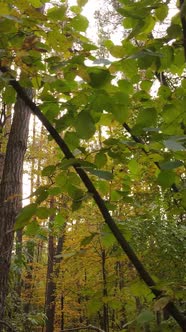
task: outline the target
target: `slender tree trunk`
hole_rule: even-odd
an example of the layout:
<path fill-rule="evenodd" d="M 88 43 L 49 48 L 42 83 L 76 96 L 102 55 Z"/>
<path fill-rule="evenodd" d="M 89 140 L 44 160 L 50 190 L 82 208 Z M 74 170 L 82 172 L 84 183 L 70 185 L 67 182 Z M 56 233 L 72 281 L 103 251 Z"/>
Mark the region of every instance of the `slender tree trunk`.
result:
<path fill-rule="evenodd" d="M 13 230 L 16 217 L 19 211 L 22 189 L 23 162 L 27 144 L 30 114 L 30 108 L 18 97 L 15 107 L 14 115 L 6 151 L 4 167 L 1 184 L 0 185 L 0 272 L 0 318 L 2 321 L 4 314 L 5 299 L 8 291 L 8 276 L 10 265 L 14 234 Z M 32 91 L 27 89 L 27 94 L 32 98 Z M 0 331 L 2 330 L 2 326 L 0 324 Z"/>
<path fill-rule="evenodd" d="M 58 240 L 57 248 L 55 250 L 54 242 L 54 238 L 52 234 L 52 231 L 54 216 L 51 216 L 50 219 L 49 230 L 51 231 L 51 235 L 49 235 L 48 244 L 48 264 L 47 271 L 46 292 L 46 297 L 45 304 L 47 320 L 46 323 L 46 332 L 53 332 L 54 330 L 55 311 L 56 289 L 56 281 L 54 281 L 54 276 L 56 280 L 59 274 L 60 270 L 60 269 L 59 265 L 61 260 L 61 258 L 54 258 L 62 252 L 64 240 L 64 236 L 61 236 Z M 54 201 L 55 200 L 51 199 L 50 205 L 51 209 L 54 205 Z"/>
<path fill-rule="evenodd" d="M 35 245 L 33 241 L 31 240 L 29 241 L 28 241 L 26 245 L 27 253 L 27 271 L 25 279 L 24 292 L 26 296 L 26 300 L 24 305 L 24 309 L 25 313 L 29 313 L 32 297 L 32 287 L 33 273 L 33 269 L 34 253 Z"/>
<path fill-rule="evenodd" d="M 108 295 L 107 287 L 107 283 L 106 266 L 105 268 L 106 260 L 106 253 L 104 249 L 102 249 L 102 269 L 103 287 L 103 297 L 107 297 Z M 108 305 L 109 304 L 105 303 L 103 305 L 103 324 L 102 328 L 103 328 L 105 332 L 109 332 L 109 320 L 108 309 Z"/>
<path fill-rule="evenodd" d="M 55 251 L 54 244 L 54 239 L 52 235 L 49 236 L 48 245 L 48 263 L 47 274 L 46 295 L 46 304 L 45 302 L 47 320 L 46 323 L 46 332 L 53 332 L 54 330 L 55 311 L 56 293 L 56 283 L 53 278 L 57 279 L 60 271 L 59 263 L 60 265 L 61 258 L 55 258 L 55 256 L 60 255 L 63 249 L 64 240 L 64 236 L 63 236 L 58 239 L 58 243 Z M 64 327 L 64 316 L 62 311 L 62 313 L 61 323 Z M 64 303 L 64 298 L 62 295 L 61 300 L 61 307 L 63 307 Z"/>
<path fill-rule="evenodd" d="M 63 330 L 64 328 L 64 296 L 62 293 L 61 298 L 61 320 L 60 329 Z"/>
<path fill-rule="evenodd" d="M 54 266 L 54 254 L 55 256 L 54 249 L 54 239 L 52 235 L 49 235 L 48 246 L 48 258 L 47 277 L 46 297 L 46 314 L 47 318 L 46 325 L 46 332 L 53 332 L 54 330 L 54 325 L 55 307 L 55 297 L 54 293 L 55 289 L 55 285 L 53 280 Z"/>

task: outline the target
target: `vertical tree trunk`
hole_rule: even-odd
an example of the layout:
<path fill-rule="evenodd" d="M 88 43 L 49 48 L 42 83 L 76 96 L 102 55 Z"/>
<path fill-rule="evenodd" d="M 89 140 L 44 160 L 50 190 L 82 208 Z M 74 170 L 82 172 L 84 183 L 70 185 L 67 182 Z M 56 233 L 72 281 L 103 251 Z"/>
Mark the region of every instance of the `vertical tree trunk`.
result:
<path fill-rule="evenodd" d="M 106 253 L 104 249 L 102 249 L 102 269 L 103 287 L 103 297 L 106 298 L 108 296 L 107 285 L 106 266 L 105 268 L 106 260 Z M 103 305 L 103 324 L 102 328 L 103 328 L 105 332 L 109 332 L 109 320 L 108 309 L 108 305 L 109 304 L 105 303 Z"/>
<path fill-rule="evenodd" d="M 49 235 L 48 244 L 48 259 L 47 276 L 46 295 L 46 314 L 47 318 L 46 325 L 46 332 L 53 332 L 54 328 L 55 304 L 55 293 L 54 295 L 55 289 L 55 283 L 53 279 L 54 267 L 54 255 L 55 257 L 54 248 L 54 239 L 52 235 Z"/>
<path fill-rule="evenodd" d="M 35 246 L 34 242 L 31 240 L 29 241 L 28 241 L 26 245 L 27 255 L 27 271 L 25 279 L 24 290 L 24 292 L 26 299 L 24 306 L 24 309 L 25 313 L 29 313 L 32 297 L 32 288 L 33 270 L 34 252 Z"/>
<path fill-rule="evenodd" d="M 21 282 L 22 262 L 22 229 L 21 229 L 16 232 L 16 254 L 18 262 L 19 263 L 21 268 L 19 268 L 17 274 L 17 278 L 16 282 L 15 289 L 19 297 L 21 297 Z M 19 209 L 21 209 L 22 205 L 22 204 L 20 204 Z M 21 201 L 19 202 L 21 203 Z"/>
<path fill-rule="evenodd" d="M 60 255 L 63 249 L 64 240 L 64 236 L 63 236 L 58 239 L 58 243 L 55 251 L 54 244 L 54 239 L 52 235 L 49 236 L 48 247 L 48 263 L 47 274 L 46 295 L 46 304 L 45 302 L 47 320 L 46 323 L 46 332 L 53 332 L 54 330 L 55 309 L 56 293 L 56 283 L 53 278 L 57 279 L 58 275 L 59 275 L 60 269 L 59 265 L 61 260 L 61 258 L 55 258 L 55 255 Z M 64 302 L 64 298 L 62 295 L 61 297 L 61 306 L 63 307 Z M 62 315 L 61 324 L 64 325 L 64 316 L 62 312 Z"/>
<path fill-rule="evenodd" d="M 64 240 L 64 236 L 60 237 L 58 240 L 57 248 L 55 248 L 54 243 L 54 238 L 52 234 L 53 223 L 54 217 L 52 216 L 50 218 L 49 229 L 52 233 L 49 235 L 48 244 L 48 263 L 47 270 L 46 291 L 46 297 L 45 304 L 47 320 L 46 323 L 46 332 L 53 332 L 54 330 L 55 311 L 56 289 L 56 281 L 54 281 L 54 276 L 56 280 L 59 274 L 60 270 L 59 263 L 60 265 L 61 258 L 55 258 L 55 256 L 61 254 L 63 247 Z M 55 200 L 51 199 L 50 205 L 51 209 L 54 205 L 54 201 Z"/>
<path fill-rule="evenodd" d="M 61 317 L 60 326 L 61 332 L 64 328 L 64 296 L 62 293 L 61 298 Z"/>
<path fill-rule="evenodd" d="M 14 235 L 13 230 L 16 216 L 17 216 L 20 204 L 22 189 L 23 162 L 27 144 L 30 114 L 30 110 L 20 98 L 18 98 L 15 107 L 13 120 L 8 141 L 6 152 L 4 167 L 1 184 L 0 185 L 0 272 L 0 319 L 3 319 L 5 300 L 8 289 L 8 278 Z M 28 92 L 30 98 L 32 96 L 32 92 L 30 88 Z M 0 331 L 2 330 L 2 326 L 0 326 Z"/>

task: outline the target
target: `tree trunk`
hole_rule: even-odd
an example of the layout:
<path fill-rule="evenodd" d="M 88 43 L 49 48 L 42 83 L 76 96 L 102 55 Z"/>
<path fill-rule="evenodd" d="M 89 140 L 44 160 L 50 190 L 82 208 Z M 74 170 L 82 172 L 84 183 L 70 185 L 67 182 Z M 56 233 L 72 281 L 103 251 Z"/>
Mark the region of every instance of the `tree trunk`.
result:
<path fill-rule="evenodd" d="M 60 329 L 63 330 L 64 328 L 64 296 L 62 293 L 61 298 L 61 314 Z"/>
<path fill-rule="evenodd" d="M 0 272 L 0 319 L 3 319 L 4 313 L 5 300 L 8 290 L 8 276 L 10 265 L 14 234 L 13 230 L 16 217 L 19 211 L 22 189 L 23 162 L 27 144 L 30 114 L 30 108 L 18 97 L 15 107 L 13 120 L 7 146 L 2 179 L 0 186 Z M 27 94 L 32 98 L 32 92 L 29 88 L 29 92 L 27 89 Z M 2 326 L 0 326 L 0 331 L 2 330 Z"/>
<path fill-rule="evenodd" d="M 104 249 L 102 249 L 102 269 L 103 287 L 103 296 L 105 299 L 108 295 L 107 287 L 107 283 L 106 266 L 105 268 L 106 260 L 106 253 Z M 105 303 L 103 305 L 103 324 L 102 328 L 103 328 L 105 332 L 109 332 L 109 320 L 108 309 L 108 305 L 109 304 Z"/>
<path fill-rule="evenodd" d="M 61 254 L 63 247 L 64 240 L 64 236 L 60 237 L 58 240 L 57 248 L 55 248 L 54 243 L 54 238 L 52 234 L 52 230 L 53 226 L 54 216 L 50 216 L 49 229 L 51 233 L 50 235 L 49 233 L 48 246 L 48 263 L 47 270 L 46 291 L 46 297 L 45 304 L 47 320 L 46 321 L 46 332 L 53 332 L 54 330 L 55 309 L 56 291 L 56 281 L 54 281 L 54 276 L 56 280 L 59 274 L 60 270 L 60 269 L 59 265 L 61 260 L 61 258 L 55 256 Z M 51 199 L 50 205 L 51 209 L 54 205 L 54 199 Z"/>
<path fill-rule="evenodd" d="M 25 277 L 24 292 L 26 299 L 25 303 L 24 304 L 24 309 L 25 313 L 29 313 L 33 294 L 32 289 L 33 270 L 34 252 L 35 248 L 35 244 L 31 239 L 29 242 L 28 240 L 26 245 L 27 255 L 27 265 L 26 263 L 27 269 L 26 275 Z"/>
<path fill-rule="evenodd" d="M 54 293 L 55 289 L 55 284 L 53 280 L 54 266 L 54 254 L 55 256 L 54 249 L 54 240 L 52 235 L 49 235 L 48 246 L 48 259 L 47 276 L 46 295 L 46 314 L 47 318 L 46 323 L 46 332 L 53 332 L 54 328 L 55 304 L 55 297 Z"/>
<path fill-rule="evenodd" d="M 20 268 L 18 269 L 16 281 L 15 289 L 19 297 L 21 297 L 21 282 L 22 264 L 22 233 L 22 229 L 21 229 L 16 232 L 16 253 L 18 264 L 20 264 Z M 20 204 L 20 209 L 22 208 L 22 204 Z M 20 203 L 22 203 L 21 200 Z"/>

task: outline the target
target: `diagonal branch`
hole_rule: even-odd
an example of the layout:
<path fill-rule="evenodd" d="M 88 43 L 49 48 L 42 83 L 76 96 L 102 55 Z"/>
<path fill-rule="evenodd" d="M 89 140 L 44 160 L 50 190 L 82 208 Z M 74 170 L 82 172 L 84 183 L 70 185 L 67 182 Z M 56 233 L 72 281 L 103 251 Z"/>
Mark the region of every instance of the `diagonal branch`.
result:
<path fill-rule="evenodd" d="M 132 248 L 121 232 L 117 225 L 111 216 L 103 200 L 90 179 L 79 163 L 78 162 L 73 165 L 75 170 L 81 179 L 87 189 L 89 193 L 91 193 L 98 208 L 108 226 L 125 253 L 129 259 L 136 269 L 141 278 L 152 291 L 155 296 L 159 297 L 163 296 L 162 292 L 156 288 L 156 284 L 141 262 Z M 56 130 L 40 110 L 40 109 L 27 95 L 24 90 L 16 80 L 10 74 L 9 83 L 15 90 L 19 96 L 38 118 L 50 134 L 62 151 L 67 159 L 75 158 L 65 142 Z M 186 331 L 186 318 L 178 309 L 173 302 L 169 302 L 166 307 L 168 311 L 174 318 L 183 330 Z M 8 68 L 0 66 L 1 73 L 9 74 Z"/>

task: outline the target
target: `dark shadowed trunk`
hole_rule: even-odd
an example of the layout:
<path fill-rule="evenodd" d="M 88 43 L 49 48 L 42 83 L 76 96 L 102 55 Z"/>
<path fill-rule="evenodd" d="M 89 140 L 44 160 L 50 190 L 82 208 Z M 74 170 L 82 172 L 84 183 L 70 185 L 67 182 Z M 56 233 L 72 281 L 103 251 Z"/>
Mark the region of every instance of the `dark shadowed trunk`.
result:
<path fill-rule="evenodd" d="M 107 286 L 107 280 L 106 263 L 106 253 L 104 249 L 102 249 L 101 258 L 102 256 L 102 269 L 103 287 L 103 297 L 106 299 L 108 295 Z M 102 328 L 103 328 L 105 332 L 109 332 L 109 318 L 108 309 L 108 305 L 109 304 L 105 303 L 103 305 L 103 319 Z"/>
<path fill-rule="evenodd" d="M 48 262 L 47 275 L 46 296 L 46 305 L 45 303 L 47 320 L 46 323 L 46 332 L 53 332 L 54 330 L 55 309 L 56 291 L 56 282 L 53 280 L 58 278 L 58 276 L 60 271 L 59 263 L 60 265 L 61 258 L 55 258 L 55 256 L 57 256 L 61 254 L 63 247 L 64 240 L 64 236 L 63 236 L 58 239 L 58 243 L 55 251 L 54 244 L 54 239 L 52 235 L 49 236 L 48 247 Z M 63 303 L 64 299 L 62 296 L 62 302 L 61 304 L 63 308 Z M 62 320 L 63 322 L 64 325 L 64 316 Z"/>
<path fill-rule="evenodd" d="M 8 289 L 8 276 L 10 265 L 14 234 L 13 230 L 16 217 L 19 211 L 22 189 L 23 162 L 27 144 L 28 133 L 30 114 L 30 108 L 18 97 L 15 107 L 14 115 L 7 146 L 4 167 L 1 184 L 0 185 L 0 272 L 0 319 L 3 319 L 5 299 Z M 30 89 L 27 93 L 32 97 L 32 92 Z M 0 325 L 0 332 L 2 328 Z"/>
<path fill-rule="evenodd" d="M 56 257 L 61 254 L 63 247 L 64 240 L 64 236 L 61 236 L 58 240 L 57 248 L 55 248 L 54 242 L 54 238 L 52 234 L 52 230 L 53 226 L 54 216 L 51 216 L 49 226 L 51 233 L 49 236 L 48 243 L 48 263 L 47 270 L 46 291 L 46 298 L 45 302 L 46 314 L 47 319 L 46 322 L 46 332 L 53 332 L 54 330 L 55 311 L 56 289 L 56 283 L 55 278 L 56 280 L 59 274 L 60 270 L 60 269 L 59 265 L 61 260 L 61 257 Z M 51 200 L 50 205 L 51 209 L 52 208 L 54 204 L 54 200 Z"/>

